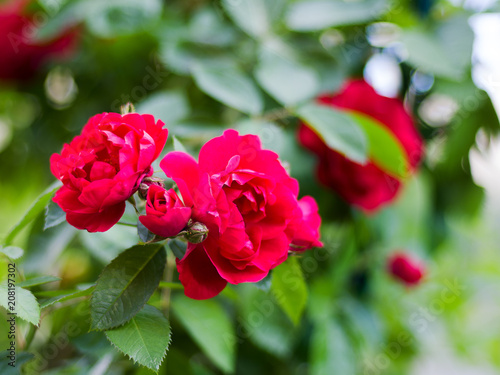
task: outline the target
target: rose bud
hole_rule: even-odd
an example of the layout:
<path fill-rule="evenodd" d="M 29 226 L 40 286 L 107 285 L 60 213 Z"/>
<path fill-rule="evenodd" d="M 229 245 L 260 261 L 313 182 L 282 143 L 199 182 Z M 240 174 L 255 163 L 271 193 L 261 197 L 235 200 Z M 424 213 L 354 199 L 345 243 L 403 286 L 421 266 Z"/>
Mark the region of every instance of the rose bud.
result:
<path fill-rule="evenodd" d="M 158 186 L 162 188 L 164 187 L 163 183 L 163 179 L 155 177 L 145 177 L 141 182 L 139 186 L 138 193 L 139 197 L 142 199 L 146 200 L 147 199 L 147 195 L 150 185 L 154 185 Z"/>
<path fill-rule="evenodd" d="M 325 143 L 306 123 L 301 123 L 298 134 L 299 142 L 318 157 L 317 175 L 320 182 L 334 190 L 345 200 L 351 204 L 359 207 L 366 212 L 372 212 L 394 200 L 401 188 L 401 181 L 385 172 L 370 158 L 366 164 L 362 165 L 350 160 L 336 151 L 328 147 Z M 362 80 L 347 82 L 341 92 L 325 95 L 318 98 L 320 104 L 350 113 L 357 113 L 370 117 L 388 130 L 396 139 L 405 151 L 409 167 L 409 172 L 414 171 L 422 158 L 423 150 L 423 143 L 411 117 L 405 109 L 402 101 L 396 98 L 390 98 L 379 95 L 369 84 Z"/>
<path fill-rule="evenodd" d="M 185 237 L 187 241 L 194 244 L 198 244 L 202 242 L 207 238 L 208 234 L 208 228 L 203 224 L 199 222 L 195 222 L 191 224 L 187 228 L 186 232 Z"/>
<path fill-rule="evenodd" d="M 416 285 L 420 282 L 423 277 L 425 273 L 425 268 L 424 264 L 420 261 L 412 257 L 409 253 L 397 252 L 392 255 L 388 260 L 388 272 L 395 278 L 401 281 L 407 285 L 412 286 Z"/>
<path fill-rule="evenodd" d="M 162 187 L 152 184 L 149 188 L 147 195 L 146 208 L 146 214 L 139 217 L 140 222 L 149 230 L 153 233 L 163 238 L 174 237 L 185 228 L 191 215 L 191 208 L 185 207 L 181 200 L 173 189 L 167 191 Z"/>

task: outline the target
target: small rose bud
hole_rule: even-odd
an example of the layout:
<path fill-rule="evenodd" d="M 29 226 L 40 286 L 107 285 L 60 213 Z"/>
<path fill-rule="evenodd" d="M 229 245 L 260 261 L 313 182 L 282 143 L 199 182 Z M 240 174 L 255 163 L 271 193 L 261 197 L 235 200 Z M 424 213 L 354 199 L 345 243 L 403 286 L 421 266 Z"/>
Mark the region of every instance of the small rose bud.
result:
<path fill-rule="evenodd" d="M 193 222 L 195 223 L 190 224 L 187 229 L 185 235 L 186 240 L 191 243 L 198 244 L 204 241 L 207 237 L 209 232 L 207 227 L 202 223 L 198 222 Z"/>
<path fill-rule="evenodd" d="M 163 188 L 164 187 L 162 179 L 155 177 L 145 177 L 141 182 L 139 186 L 138 193 L 139 197 L 142 199 L 146 200 L 149 187 L 152 185 L 156 185 Z"/>
<path fill-rule="evenodd" d="M 388 271 L 392 276 L 409 286 L 413 286 L 418 285 L 425 273 L 425 267 L 423 263 L 419 260 L 414 258 L 409 254 L 402 252 L 397 252 L 392 255 L 388 260 Z"/>

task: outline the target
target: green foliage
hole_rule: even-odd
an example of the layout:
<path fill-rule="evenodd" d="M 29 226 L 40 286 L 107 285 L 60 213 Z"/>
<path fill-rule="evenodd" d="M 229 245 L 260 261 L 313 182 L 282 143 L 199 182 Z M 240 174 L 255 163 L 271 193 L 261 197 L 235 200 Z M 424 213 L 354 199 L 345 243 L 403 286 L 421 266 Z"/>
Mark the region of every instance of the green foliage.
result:
<path fill-rule="evenodd" d="M 368 143 L 365 135 L 361 127 L 355 122 L 353 118 L 343 112 L 327 107 L 314 104 L 307 104 L 298 108 L 296 112 L 299 117 L 304 120 L 327 145 L 352 160 L 361 163 L 367 162 Z"/>
<path fill-rule="evenodd" d="M 170 325 L 168 321 L 159 310 L 149 305 L 145 305 L 138 313 L 122 326 L 105 332 L 108 339 L 113 345 L 136 362 L 157 372 L 167 352 L 171 337 L 171 332 Z"/>
<path fill-rule="evenodd" d="M 223 64 L 220 63 L 211 65 L 206 64 L 202 65 L 198 65 L 193 68 L 193 77 L 200 89 L 209 95 L 227 105 L 248 114 L 257 114 L 262 111 L 263 105 L 261 95 L 253 81 L 237 67 L 232 64 Z"/>
<path fill-rule="evenodd" d="M 135 246 L 125 251 L 112 261 L 102 272 L 98 280 L 91 299 L 91 315 L 92 321 L 91 328 L 97 330 L 104 330 L 119 326 L 130 320 L 144 305 L 157 287 L 162 276 L 166 260 L 166 254 L 163 245 L 158 244 Z"/>
<path fill-rule="evenodd" d="M 8 300 L 9 292 L 14 291 L 13 289 L 7 287 L 4 279 L 0 285 L 0 306 L 3 306 L 8 312 L 16 313 L 18 317 L 34 325 L 38 325 L 40 320 L 40 307 L 34 295 L 29 291 L 18 286 L 15 287 L 15 301 L 15 305 L 8 304 Z"/>
<path fill-rule="evenodd" d="M 20 221 L 11 228 L 4 241 L 4 245 L 10 245 L 18 233 L 32 221 L 43 211 L 55 192 L 61 185 L 59 181 L 57 181 L 48 188 L 45 192 L 40 195 L 20 220 Z"/>
<path fill-rule="evenodd" d="M 193 339 L 213 363 L 225 373 L 233 373 L 235 368 L 235 359 L 237 338 L 235 334 L 233 325 L 228 315 L 220 305 L 212 300 L 197 301 L 189 299 L 183 296 L 177 296 L 172 301 L 172 311 L 174 315 L 182 324 Z"/>
<path fill-rule="evenodd" d="M 24 251 L 22 248 L 14 246 L 7 246 L 5 247 L 0 247 L 0 253 L 2 253 L 9 258 L 15 260 L 20 258 L 24 255 Z"/>
<path fill-rule="evenodd" d="M 290 256 L 287 260 L 275 269 L 273 270 L 271 282 L 271 289 L 279 305 L 295 325 L 298 325 L 307 302 L 308 293 L 303 274 L 299 263 L 296 257 Z"/>
<path fill-rule="evenodd" d="M 42 276 L 33 278 L 20 282 L 17 283 L 17 286 L 21 287 L 26 288 L 42 285 L 53 282 L 59 281 L 62 279 L 61 278 L 53 276 Z"/>

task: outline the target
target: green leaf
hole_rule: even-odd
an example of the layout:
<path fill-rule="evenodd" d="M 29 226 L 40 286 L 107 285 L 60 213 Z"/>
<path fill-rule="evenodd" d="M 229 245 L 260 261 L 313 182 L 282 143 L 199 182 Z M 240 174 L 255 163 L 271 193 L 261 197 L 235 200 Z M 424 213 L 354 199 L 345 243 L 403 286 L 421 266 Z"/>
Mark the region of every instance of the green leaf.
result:
<path fill-rule="evenodd" d="M 53 276 L 40 276 L 42 277 L 37 277 L 30 279 L 17 283 L 17 286 L 26 288 L 45 284 L 61 280 L 61 278 Z"/>
<path fill-rule="evenodd" d="M 203 65 L 197 64 L 192 70 L 193 77 L 198 87 L 207 94 L 228 106 L 236 109 L 248 114 L 257 114 L 261 112 L 263 108 L 263 104 L 261 94 L 251 79 L 238 68 L 232 64 L 222 65 L 215 65 L 209 64 Z"/>
<path fill-rule="evenodd" d="M 95 287 L 96 286 L 92 286 L 90 287 L 82 290 L 74 291 L 67 293 L 66 292 L 43 301 L 40 305 L 42 309 L 54 304 L 54 303 L 58 302 L 62 302 L 81 297 L 84 297 L 89 295 L 94 291 Z M 41 293 L 37 293 L 37 296 L 44 295 L 46 295 Z"/>
<path fill-rule="evenodd" d="M 168 245 L 171 250 L 176 257 L 176 258 L 181 259 L 183 258 L 187 250 L 187 243 L 176 238 L 172 239 L 168 242 Z"/>
<path fill-rule="evenodd" d="M 333 374 L 352 375 L 356 375 L 356 365 L 357 361 L 352 348 L 352 344 L 341 326 L 335 321 L 329 320 L 323 323 L 315 325 L 311 341 L 310 356 L 310 375 L 316 375 Z"/>
<path fill-rule="evenodd" d="M 228 0 L 223 0 L 222 5 L 233 21 L 244 31 L 251 36 L 256 37 L 263 37 L 269 34 L 274 20 L 281 12 L 284 2 L 281 0 L 265 1 L 267 0 L 240 0 L 236 1 Z"/>
<path fill-rule="evenodd" d="M 307 302 L 308 292 L 300 265 L 296 257 L 290 256 L 286 261 L 272 271 L 271 290 L 280 306 L 294 324 L 298 325 L 299 322 Z"/>
<path fill-rule="evenodd" d="M 368 141 L 360 125 L 350 116 L 344 112 L 328 107 L 315 104 L 307 104 L 296 109 L 297 116 L 304 120 L 313 131 L 331 148 L 346 156 L 348 158 L 359 163 L 365 163 L 367 159 L 368 149 Z"/>
<path fill-rule="evenodd" d="M 286 145 L 284 140 L 285 130 L 274 123 L 255 119 L 245 119 L 237 124 L 235 128 L 238 130 L 241 135 L 250 134 L 259 136 L 263 149 L 268 149 L 274 151 L 280 156 Z"/>
<path fill-rule="evenodd" d="M 318 0 L 314 1 L 301 1 L 293 3 L 290 7 L 286 15 L 286 23 L 289 29 L 297 31 L 315 31 L 338 26 L 360 24 L 375 19 L 389 10 L 389 8 L 386 0 L 363 0 L 352 2 L 337 0 Z"/>
<path fill-rule="evenodd" d="M 17 317 L 18 317 L 34 325 L 38 325 L 40 320 L 40 307 L 34 295 L 29 291 L 18 286 L 15 287 L 15 306 L 8 305 L 8 293 L 14 291 L 13 289 L 9 290 L 5 282 L 0 285 L 0 305 L 2 306 L 10 312 L 17 313 Z"/>
<path fill-rule="evenodd" d="M 149 305 L 145 305 L 129 322 L 122 326 L 105 332 L 108 339 L 113 345 L 136 362 L 157 372 L 166 354 L 171 338 L 171 331 L 168 319 L 157 309 Z"/>
<path fill-rule="evenodd" d="M 260 61 L 255 71 L 255 76 L 261 87 L 277 100 L 281 103 L 288 106 L 296 104 L 312 98 L 317 95 L 320 85 L 319 78 L 314 70 L 298 61 L 290 54 L 280 53 L 280 51 L 264 49 L 261 54 Z"/>
<path fill-rule="evenodd" d="M 157 119 L 159 119 L 164 122 L 169 129 L 172 125 L 184 119 L 189 115 L 190 109 L 189 104 L 184 94 L 178 91 L 161 91 L 150 96 L 139 104 L 137 106 L 137 113 L 152 114 Z"/>
<path fill-rule="evenodd" d="M 15 356 L 15 367 L 9 365 L 9 362 L 11 362 L 11 358 L 7 357 L 11 354 L 6 350 L 1 352 L 0 353 L 0 373 L 3 375 L 18 375 L 24 372 L 21 371 L 23 365 L 28 362 L 35 358 L 34 354 L 27 352 L 17 352 Z"/>
<path fill-rule="evenodd" d="M 226 373 L 233 373 L 235 368 L 235 349 L 236 339 L 233 326 L 226 312 L 213 300 L 205 300 L 199 301 L 190 299 L 184 296 L 178 296 L 172 300 L 172 312 L 203 351 L 213 362 L 218 367 Z"/>
<path fill-rule="evenodd" d="M 139 237 L 142 242 L 146 243 L 154 239 L 156 237 L 155 236 L 151 231 L 150 233 L 149 229 L 144 226 L 140 221 L 141 220 L 137 220 L 137 232 Z"/>
<path fill-rule="evenodd" d="M 4 241 L 5 245 L 9 245 L 20 231 L 40 214 L 44 209 L 56 191 L 61 185 L 60 181 L 57 181 L 49 187 L 46 191 L 39 196 L 33 204 L 27 211 L 17 224 L 11 229 Z"/>
<path fill-rule="evenodd" d="M 370 160 L 387 173 L 398 178 L 404 178 L 408 177 L 409 169 L 409 161 L 405 150 L 395 136 L 383 125 L 374 119 L 361 113 L 350 113 L 349 115 L 353 117 L 356 122 L 363 128 L 364 132 L 368 139 Z"/>
<path fill-rule="evenodd" d="M 51 200 L 46 207 L 45 214 L 45 219 L 44 230 L 58 225 L 65 221 L 66 215 L 64 211 L 57 204 Z"/>
<path fill-rule="evenodd" d="M 257 346 L 276 356 L 286 358 L 292 351 L 295 339 L 298 333 L 297 330 L 277 305 L 271 295 L 265 291 L 255 288 L 255 283 L 240 285 L 238 291 L 241 297 L 239 298 L 241 309 L 238 324 L 242 324 L 249 339 Z"/>
<path fill-rule="evenodd" d="M 424 72 L 452 79 L 457 79 L 461 74 L 460 70 L 454 66 L 453 62 L 446 53 L 442 45 L 436 37 L 429 32 L 417 30 L 408 30 L 403 32 L 401 39 L 408 52 L 408 63 L 420 69 Z"/>
<path fill-rule="evenodd" d="M 0 249 L 0 253 L 1 253 L 5 254 L 8 258 L 13 259 L 13 260 L 21 258 L 24 254 L 24 250 L 21 248 L 14 246 L 9 246 L 5 247 L 1 247 Z"/>
<path fill-rule="evenodd" d="M 91 299 L 91 330 L 104 330 L 119 326 L 130 320 L 144 305 L 156 289 L 162 276 L 166 260 L 166 253 L 163 245 L 153 244 L 149 245 L 137 245 L 123 252 L 104 269 L 97 281 L 96 287 Z"/>
<path fill-rule="evenodd" d="M 183 153 L 188 153 L 186 149 L 183 144 L 179 141 L 177 137 L 173 136 L 173 141 L 174 151 L 185 152 Z"/>

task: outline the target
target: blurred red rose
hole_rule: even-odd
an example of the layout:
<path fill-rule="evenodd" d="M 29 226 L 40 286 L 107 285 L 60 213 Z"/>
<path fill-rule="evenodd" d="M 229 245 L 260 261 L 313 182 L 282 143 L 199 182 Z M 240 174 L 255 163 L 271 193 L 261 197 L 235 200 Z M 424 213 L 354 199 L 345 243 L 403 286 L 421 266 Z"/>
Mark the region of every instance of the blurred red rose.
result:
<path fill-rule="evenodd" d="M 0 50 L 2 51 L 0 62 L 0 80 L 9 81 L 28 80 L 34 76 L 42 64 L 50 58 L 55 57 L 61 57 L 72 52 L 76 43 L 78 29 L 74 27 L 68 28 L 52 39 L 48 41 L 38 41 L 34 39 L 41 22 L 32 15 L 25 14 L 25 9 L 33 1 L 29 0 L 12 0 L 0 5 Z"/>
<path fill-rule="evenodd" d="M 423 263 L 406 253 L 401 252 L 397 252 L 390 257 L 388 261 L 388 271 L 392 276 L 410 286 L 416 285 L 420 282 L 423 277 L 425 273 L 425 269 Z"/>
<path fill-rule="evenodd" d="M 93 116 L 84 127 L 81 134 L 63 147 L 61 154 L 53 154 L 50 160 L 52 174 L 64 183 L 53 199 L 66 214 L 67 222 L 79 229 L 86 229 L 90 232 L 102 232 L 107 230 L 119 221 L 125 209 L 125 201 L 134 194 L 143 178 L 152 174 L 151 164 L 159 155 L 165 144 L 168 132 L 161 121 L 156 122 L 151 115 L 104 113 Z"/>
<path fill-rule="evenodd" d="M 235 130 L 226 130 L 222 136 L 212 139 L 203 146 L 199 155 L 199 163 L 187 153 L 175 152 L 168 153 L 160 164 L 165 173 L 177 183 L 185 205 L 192 208 L 192 221 L 204 224 L 208 229 L 208 237 L 200 244 L 189 243 L 187 251 L 182 260 L 177 260 L 180 281 L 184 286 L 186 296 L 196 299 L 206 299 L 215 296 L 229 283 L 256 282 L 262 280 L 270 270 L 286 260 L 291 243 L 296 240 L 301 249 L 322 245 L 318 240 L 320 220 L 314 200 L 308 196 L 299 207 L 297 181 L 289 176 L 278 159 L 278 155 L 271 151 L 261 149 L 259 137 L 252 135 L 239 136 Z"/>
<path fill-rule="evenodd" d="M 382 204 L 391 202 L 396 196 L 401 186 L 400 181 L 386 173 L 373 162 L 369 160 L 366 165 L 357 164 L 327 146 L 306 124 L 302 123 L 300 127 L 298 135 L 300 143 L 317 155 L 319 159 L 318 174 L 319 181 L 333 189 L 348 202 L 368 212 L 378 209 Z M 362 113 L 371 117 L 386 127 L 397 139 L 406 152 L 410 166 L 413 170 L 421 160 L 423 151 L 423 142 L 415 127 L 412 119 L 399 99 L 384 97 L 378 94 L 369 84 L 362 80 L 355 80 L 347 83 L 342 91 L 335 94 L 322 96 L 317 100 L 322 104 L 351 112 Z"/>
<path fill-rule="evenodd" d="M 146 214 L 139 217 L 140 222 L 153 233 L 165 238 L 175 236 L 186 226 L 191 215 L 191 209 L 185 206 L 173 189 L 167 190 L 154 184 L 149 187 L 146 202 Z"/>

